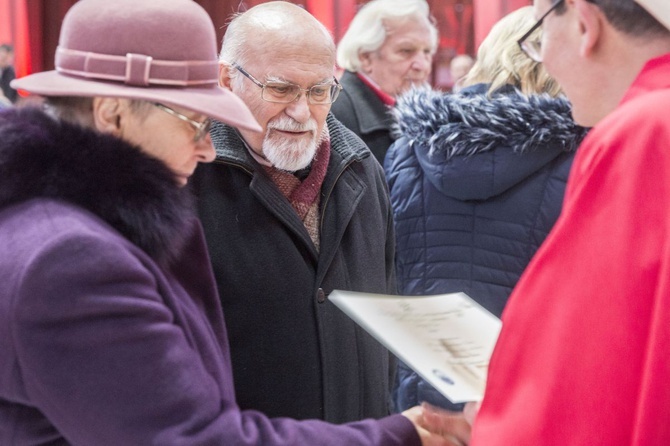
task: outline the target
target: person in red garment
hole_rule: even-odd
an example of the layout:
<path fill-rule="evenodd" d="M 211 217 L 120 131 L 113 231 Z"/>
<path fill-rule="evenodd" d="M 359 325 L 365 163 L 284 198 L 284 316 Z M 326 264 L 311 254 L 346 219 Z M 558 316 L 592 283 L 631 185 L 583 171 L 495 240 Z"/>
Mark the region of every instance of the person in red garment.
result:
<path fill-rule="evenodd" d="M 639 0 L 649 11 L 630 0 L 534 0 L 537 27 L 542 26 L 542 41 L 519 40 L 529 57 L 543 61 L 548 71 L 562 86 L 573 105 L 573 116 L 579 124 L 593 128 L 578 150 L 568 183 L 562 215 L 520 280 L 502 317 L 503 327 L 491 361 L 484 400 L 474 423 L 471 444 L 478 446 L 631 445 L 658 446 L 670 444 L 670 266 L 670 36 L 670 11 L 665 0 Z"/>

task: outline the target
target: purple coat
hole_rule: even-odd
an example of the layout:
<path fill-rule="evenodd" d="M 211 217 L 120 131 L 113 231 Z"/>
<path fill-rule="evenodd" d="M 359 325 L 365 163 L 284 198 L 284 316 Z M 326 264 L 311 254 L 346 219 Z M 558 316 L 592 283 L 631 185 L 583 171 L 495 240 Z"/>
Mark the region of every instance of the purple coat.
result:
<path fill-rule="evenodd" d="M 187 191 L 178 188 L 164 165 L 117 139 L 52 120 L 39 111 L 25 109 L 0 112 L 0 382 L 0 444 L 165 445 L 331 445 L 412 445 L 420 443 L 412 424 L 400 415 L 337 426 L 314 420 L 269 419 L 257 412 L 239 410 L 236 404 L 224 321 L 199 223 L 193 216 Z"/>

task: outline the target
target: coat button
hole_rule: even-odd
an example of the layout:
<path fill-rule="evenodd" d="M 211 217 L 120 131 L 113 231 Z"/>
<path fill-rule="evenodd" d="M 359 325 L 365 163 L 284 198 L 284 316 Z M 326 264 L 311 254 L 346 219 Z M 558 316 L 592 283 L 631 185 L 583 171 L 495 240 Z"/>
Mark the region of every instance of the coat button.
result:
<path fill-rule="evenodd" d="M 321 288 L 319 288 L 317 292 L 316 298 L 318 303 L 324 303 L 326 300 L 326 298 L 324 290 Z"/>

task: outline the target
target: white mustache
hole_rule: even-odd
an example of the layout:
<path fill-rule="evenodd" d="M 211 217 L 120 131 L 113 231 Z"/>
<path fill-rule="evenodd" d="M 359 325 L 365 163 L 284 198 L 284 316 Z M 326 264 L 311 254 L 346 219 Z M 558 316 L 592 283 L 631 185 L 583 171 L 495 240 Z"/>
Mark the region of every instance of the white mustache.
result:
<path fill-rule="evenodd" d="M 268 128 L 282 131 L 295 132 L 314 132 L 318 129 L 316 123 L 312 118 L 306 123 L 299 123 L 292 119 L 284 117 L 282 117 L 268 124 Z"/>

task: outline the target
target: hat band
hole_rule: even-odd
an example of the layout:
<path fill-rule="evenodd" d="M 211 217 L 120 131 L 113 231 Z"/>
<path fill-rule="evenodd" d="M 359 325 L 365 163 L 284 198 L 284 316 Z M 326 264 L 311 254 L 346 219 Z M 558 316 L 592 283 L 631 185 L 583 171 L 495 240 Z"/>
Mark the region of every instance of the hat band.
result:
<path fill-rule="evenodd" d="M 145 87 L 151 85 L 186 86 L 213 84 L 218 84 L 218 64 L 217 60 L 197 61 L 178 61 L 156 60 L 149 56 L 138 54 L 129 53 L 125 56 L 111 55 L 74 50 L 58 47 L 56 53 L 55 61 L 56 69 L 60 73 L 94 79 L 120 81 L 128 85 Z"/>

